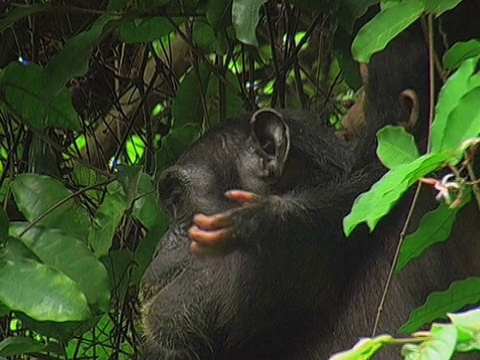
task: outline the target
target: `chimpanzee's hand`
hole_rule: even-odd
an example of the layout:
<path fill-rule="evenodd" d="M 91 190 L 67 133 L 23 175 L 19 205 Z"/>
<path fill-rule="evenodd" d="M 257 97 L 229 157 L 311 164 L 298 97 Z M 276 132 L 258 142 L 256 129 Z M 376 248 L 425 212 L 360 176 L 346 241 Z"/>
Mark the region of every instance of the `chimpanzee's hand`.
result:
<path fill-rule="evenodd" d="M 251 192 L 240 190 L 232 190 L 225 193 L 226 197 L 240 204 L 241 206 L 211 216 L 207 216 L 202 214 L 196 214 L 193 219 L 194 224 L 189 230 L 189 234 L 191 241 L 191 249 L 194 254 L 199 255 L 221 256 L 227 254 L 235 249 L 234 243 L 233 239 L 241 232 L 245 232 L 245 220 L 257 212 L 262 203 L 266 203 L 267 196 L 261 196 Z"/>

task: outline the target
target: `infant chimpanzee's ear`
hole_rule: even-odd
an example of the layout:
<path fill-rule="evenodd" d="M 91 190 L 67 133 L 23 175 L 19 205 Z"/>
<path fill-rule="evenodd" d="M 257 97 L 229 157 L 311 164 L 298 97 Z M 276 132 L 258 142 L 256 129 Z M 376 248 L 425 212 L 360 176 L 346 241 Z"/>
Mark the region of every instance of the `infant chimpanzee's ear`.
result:
<path fill-rule="evenodd" d="M 261 109 L 253 114 L 250 121 L 252 139 L 259 156 L 263 158 L 263 171 L 266 177 L 272 180 L 278 179 L 282 174 L 288 157 L 290 146 L 290 139 L 289 128 L 283 119 L 281 114 L 272 109 Z"/>

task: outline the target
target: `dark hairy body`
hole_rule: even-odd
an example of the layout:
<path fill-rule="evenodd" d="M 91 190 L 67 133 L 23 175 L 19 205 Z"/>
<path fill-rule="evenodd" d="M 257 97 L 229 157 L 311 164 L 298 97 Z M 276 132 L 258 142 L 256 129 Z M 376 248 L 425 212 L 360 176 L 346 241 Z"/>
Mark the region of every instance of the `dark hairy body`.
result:
<path fill-rule="evenodd" d="M 351 149 L 337 139 L 332 132 L 310 117 L 279 116 L 276 112 L 266 110 L 255 114 L 259 126 L 250 125 L 250 117 L 234 119 L 210 132 L 180 159 L 177 165 L 165 171 L 160 180 L 160 196 L 172 219 L 171 227 L 162 241 L 162 246 L 144 279 L 144 324 L 147 335 L 147 349 L 153 354 L 148 358 L 169 359 L 246 359 L 307 358 L 311 344 L 320 333 L 327 333 L 333 329 L 333 314 L 337 313 L 348 290 L 349 274 L 354 271 L 360 258 L 351 256 L 353 248 L 361 248 L 361 242 L 345 242 L 340 224 L 357 194 L 371 185 L 371 181 L 361 172 L 349 176 L 353 162 Z M 191 253 L 188 230 L 196 213 L 211 215 L 231 210 L 237 210 L 232 217 L 232 225 L 235 231 L 220 257 L 195 258 Z M 232 189 L 240 189 L 252 192 L 260 196 L 255 203 L 239 205 L 225 197 L 224 192 Z M 281 151 L 285 142 L 289 142 L 286 157 Z"/>

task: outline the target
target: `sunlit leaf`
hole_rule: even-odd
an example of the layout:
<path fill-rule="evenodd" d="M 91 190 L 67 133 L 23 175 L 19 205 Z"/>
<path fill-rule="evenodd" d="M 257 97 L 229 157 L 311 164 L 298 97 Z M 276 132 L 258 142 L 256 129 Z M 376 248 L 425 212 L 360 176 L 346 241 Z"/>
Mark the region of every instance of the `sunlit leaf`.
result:
<path fill-rule="evenodd" d="M 420 156 L 413 135 L 407 132 L 404 127 L 386 126 L 378 132 L 377 136 L 378 140 L 377 154 L 381 161 L 387 168 L 392 169 L 398 166 L 412 162 Z"/>
<path fill-rule="evenodd" d="M 480 57 L 465 60 L 461 66 L 447 81 L 441 90 L 436 108 L 436 113 L 435 120 L 432 125 L 431 138 L 432 152 L 439 152 L 445 150 L 454 151 L 467 139 L 477 136 L 480 132 L 480 108 L 478 105 L 478 99 L 480 96 L 480 75 L 477 68 Z"/>
<path fill-rule="evenodd" d="M 355 227 L 361 223 L 366 222 L 372 232 L 380 219 L 386 215 L 401 196 L 409 187 L 422 177 L 442 166 L 444 162 L 448 160 L 448 156 L 442 153 L 428 154 L 421 157 L 410 163 L 398 166 L 387 173 L 367 192 L 360 195 L 355 201 L 352 210 L 344 219 L 343 223 L 344 231 L 347 236 L 352 232 Z"/>
<path fill-rule="evenodd" d="M 442 14 L 447 11 L 452 9 L 464 0 L 423 0 L 425 3 L 425 10 L 427 13 L 436 15 L 436 17 L 440 16 Z"/>
<path fill-rule="evenodd" d="M 418 345 L 414 344 L 405 345 L 402 349 L 402 354 L 405 358 L 405 360 L 433 359 L 438 360 L 449 360 L 454 352 L 456 341 L 457 331 L 454 325 L 446 324 L 433 324 L 431 331 L 432 337 Z"/>
<path fill-rule="evenodd" d="M 412 312 L 407 323 L 402 326 L 400 331 L 404 333 L 411 333 L 419 329 L 424 325 L 445 317 L 447 313 L 458 311 L 467 305 L 480 303 L 480 278 L 469 278 L 465 280 L 453 282 L 447 290 L 442 292 L 435 292 L 428 296 L 426 303 Z"/>
<path fill-rule="evenodd" d="M 457 42 L 445 53 L 443 57 L 443 61 L 444 67 L 448 70 L 456 69 L 461 66 L 462 62 L 470 58 L 478 57 L 480 54 L 480 41 L 476 39 L 472 39 L 465 42 Z"/>
<path fill-rule="evenodd" d="M 468 352 L 473 350 L 480 351 L 480 310 L 479 308 L 465 312 L 454 314 L 448 314 L 448 316 L 457 329 L 458 331 L 458 337 L 456 350 L 460 352 Z"/>
<path fill-rule="evenodd" d="M 384 49 L 388 44 L 392 40 L 400 33 L 420 17 L 424 10 L 424 3 L 419 0 L 407 0 L 383 9 L 370 21 L 361 28 L 356 37 L 352 45 L 352 52 L 356 60 L 363 63 L 368 63 L 373 54 Z"/>
<path fill-rule="evenodd" d="M 393 339 L 390 335 L 381 335 L 372 339 L 370 338 L 364 338 L 359 341 L 351 350 L 345 351 L 334 355 L 328 360 L 367 360 L 372 358 L 384 345 L 384 343 L 389 341 Z"/>

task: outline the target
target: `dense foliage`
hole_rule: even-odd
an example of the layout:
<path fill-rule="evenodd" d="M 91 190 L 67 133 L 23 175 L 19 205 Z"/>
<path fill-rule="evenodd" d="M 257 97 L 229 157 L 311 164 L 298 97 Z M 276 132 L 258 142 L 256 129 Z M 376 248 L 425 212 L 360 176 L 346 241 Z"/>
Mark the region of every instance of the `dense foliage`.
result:
<path fill-rule="evenodd" d="M 156 198 L 154 178 L 206 130 L 228 117 L 258 106 L 270 106 L 317 109 L 328 122 L 336 126 L 344 104 L 361 84 L 355 61 L 366 62 L 413 22 L 421 18 L 427 24 L 459 4 L 461 0 L 384 0 L 380 11 L 369 21 L 354 22 L 379 5 L 377 0 L 292 0 L 288 2 L 256 0 L 156 0 L 34 1 L 0 5 L 0 117 L 0 223 L 0 357 L 30 356 L 42 358 L 131 358 L 138 350 L 142 333 L 138 325 L 137 289 L 168 222 Z M 411 136 L 401 128 L 388 127 L 379 132 L 378 156 L 390 170 L 370 191 L 360 196 L 343 224 L 347 234 L 364 221 L 372 230 L 409 188 L 420 181 L 437 186 L 445 201 L 423 219 L 420 229 L 405 238 L 396 267 L 398 272 L 435 242 L 446 240 L 459 210 L 468 201 L 480 201 L 480 194 L 471 162 L 480 131 L 480 110 L 476 101 L 480 85 L 478 70 L 480 42 L 473 39 L 453 45 L 438 64 L 446 81 L 440 93 L 431 130 L 429 151 L 421 156 Z M 408 358 L 434 359 L 438 348 L 447 360 L 453 352 L 479 349 L 479 312 L 448 315 L 452 323 L 432 326 L 431 330 L 411 339 L 394 339 L 387 335 L 362 341 L 351 351 L 340 355 L 335 359 L 366 359 L 384 344 L 405 344 L 402 353 Z M 433 293 L 423 307 L 414 311 L 403 329 L 408 334 L 469 304 L 480 303 L 480 279 L 470 279 L 453 284 L 445 293 Z M 447 164 L 452 168 L 453 177 L 439 181 L 423 177 Z M 460 169 L 469 168 L 469 178 L 460 177 Z"/>

